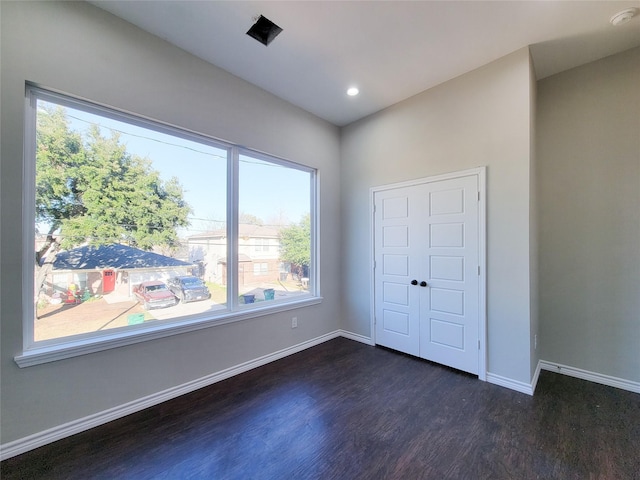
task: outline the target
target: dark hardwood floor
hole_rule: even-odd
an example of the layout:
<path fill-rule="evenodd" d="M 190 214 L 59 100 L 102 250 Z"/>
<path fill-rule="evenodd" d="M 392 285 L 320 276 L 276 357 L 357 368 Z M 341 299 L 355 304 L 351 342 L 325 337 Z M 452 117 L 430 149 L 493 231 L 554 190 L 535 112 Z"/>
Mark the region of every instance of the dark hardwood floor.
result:
<path fill-rule="evenodd" d="M 489 383 L 451 369 L 380 348 L 371 347 L 340 338 L 165 403 L 2 462 L 1 479 L 376 479 L 640 479 L 640 395 L 544 371 L 533 398 Z"/>

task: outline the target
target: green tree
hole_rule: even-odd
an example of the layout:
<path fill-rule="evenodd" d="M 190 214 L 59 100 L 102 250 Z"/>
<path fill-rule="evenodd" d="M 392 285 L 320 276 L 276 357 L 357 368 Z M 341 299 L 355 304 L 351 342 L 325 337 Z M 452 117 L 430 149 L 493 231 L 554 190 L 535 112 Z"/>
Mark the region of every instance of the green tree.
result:
<path fill-rule="evenodd" d="M 164 182 L 157 171 L 152 168 L 151 161 L 128 153 L 120 141 L 119 134 L 115 133 L 109 138 L 102 136 L 96 125 L 89 131 L 85 154 L 86 161 L 73 173 L 82 213 L 64 220 L 61 225 L 62 247 L 68 247 L 86 242 L 93 244 L 125 243 L 143 249 L 148 250 L 155 246 L 175 246 L 178 242 L 177 227 L 188 225 L 188 216 L 191 210 L 183 198 L 182 186 L 175 177 Z"/>
<path fill-rule="evenodd" d="M 40 109 L 37 118 L 36 140 L 37 144 L 36 157 L 36 222 L 48 224 L 47 234 L 51 235 L 59 229 L 64 221 L 83 213 L 77 186 L 77 176 L 72 173 L 86 161 L 86 152 L 83 145 L 81 136 L 69 129 L 64 109 L 61 107 L 53 109 Z"/>
<path fill-rule="evenodd" d="M 86 243 L 97 245 L 124 243 L 147 250 L 155 246 L 175 247 L 178 242 L 177 228 L 188 225 L 188 219 L 191 209 L 184 199 L 183 189 L 176 177 L 164 181 L 148 159 L 127 153 L 126 148 L 120 141 L 119 134 L 112 132 L 110 137 L 103 136 L 97 126 L 93 125 L 85 138 L 71 130 L 64 107 L 38 109 L 36 136 L 36 223 L 47 226 L 47 241 L 36 254 L 37 265 L 46 253 L 46 264 L 51 264 L 58 247 L 67 249 Z M 37 283 L 38 290 L 42 283 Z"/>
<path fill-rule="evenodd" d="M 306 214 L 299 223 L 282 229 L 279 234 L 280 244 L 280 257 L 281 261 L 291 263 L 298 276 L 302 276 L 303 267 L 309 267 L 311 260 L 311 231 L 310 214 Z"/>

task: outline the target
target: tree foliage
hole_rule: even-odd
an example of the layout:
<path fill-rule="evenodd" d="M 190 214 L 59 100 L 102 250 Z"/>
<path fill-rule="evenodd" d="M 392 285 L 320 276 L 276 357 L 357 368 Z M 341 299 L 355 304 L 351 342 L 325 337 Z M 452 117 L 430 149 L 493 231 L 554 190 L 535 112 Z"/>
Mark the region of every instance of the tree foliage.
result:
<path fill-rule="evenodd" d="M 304 266 L 309 267 L 311 260 L 311 233 L 310 214 L 306 214 L 299 223 L 282 229 L 279 234 L 280 240 L 280 257 L 281 261 L 290 263 L 298 269 L 300 275 Z"/>
<path fill-rule="evenodd" d="M 175 177 L 165 181 L 153 167 L 150 160 L 128 153 L 117 132 L 112 132 L 110 137 L 103 136 L 99 128 L 94 124 L 84 138 L 71 129 L 63 107 L 38 109 L 36 168 L 36 222 L 48 225 L 48 236 L 58 236 L 61 247 L 70 248 L 86 243 L 97 245 L 124 243 L 147 250 L 155 246 L 175 246 L 178 242 L 177 227 L 188 225 L 188 219 L 191 209 L 184 199 L 183 188 Z"/>

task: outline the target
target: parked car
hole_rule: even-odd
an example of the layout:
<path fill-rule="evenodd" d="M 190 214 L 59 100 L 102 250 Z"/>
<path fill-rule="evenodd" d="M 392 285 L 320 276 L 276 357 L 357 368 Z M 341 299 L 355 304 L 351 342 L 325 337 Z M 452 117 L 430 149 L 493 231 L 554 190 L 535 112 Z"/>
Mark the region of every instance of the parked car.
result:
<path fill-rule="evenodd" d="M 198 277 L 192 276 L 178 276 L 170 279 L 168 283 L 169 288 L 174 295 L 179 298 L 181 302 L 186 303 L 186 302 L 209 299 L 211 295 L 206 285 Z"/>
<path fill-rule="evenodd" d="M 139 302 L 142 303 L 145 309 L 168 307 L 176 304 L 177 300 L 175 296 L 167 286 L 166 284 L 160 281 L 147 281 L 135 286 L 133 292 Z"/>

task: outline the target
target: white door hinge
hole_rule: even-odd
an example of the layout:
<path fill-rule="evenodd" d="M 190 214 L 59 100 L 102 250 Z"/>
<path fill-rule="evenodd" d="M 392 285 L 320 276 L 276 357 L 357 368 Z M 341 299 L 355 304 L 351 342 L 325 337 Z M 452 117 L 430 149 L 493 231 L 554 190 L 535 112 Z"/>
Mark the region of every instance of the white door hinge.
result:
<path fill-rule="evenodd" d="M 481 199 L 480 191 L 477 192 L 477 198 L 479 202 Z"/>
<path fill-rule="evenodd" d="M 480 340 L 478 340 L 478 350 L 482 349 L 481 348 Z"/>
<path fill-rule="evenodd" d="M 477 269 L 478 275 L 482 274 L 480 272 L 480 267 L 479 265 Z"/>

